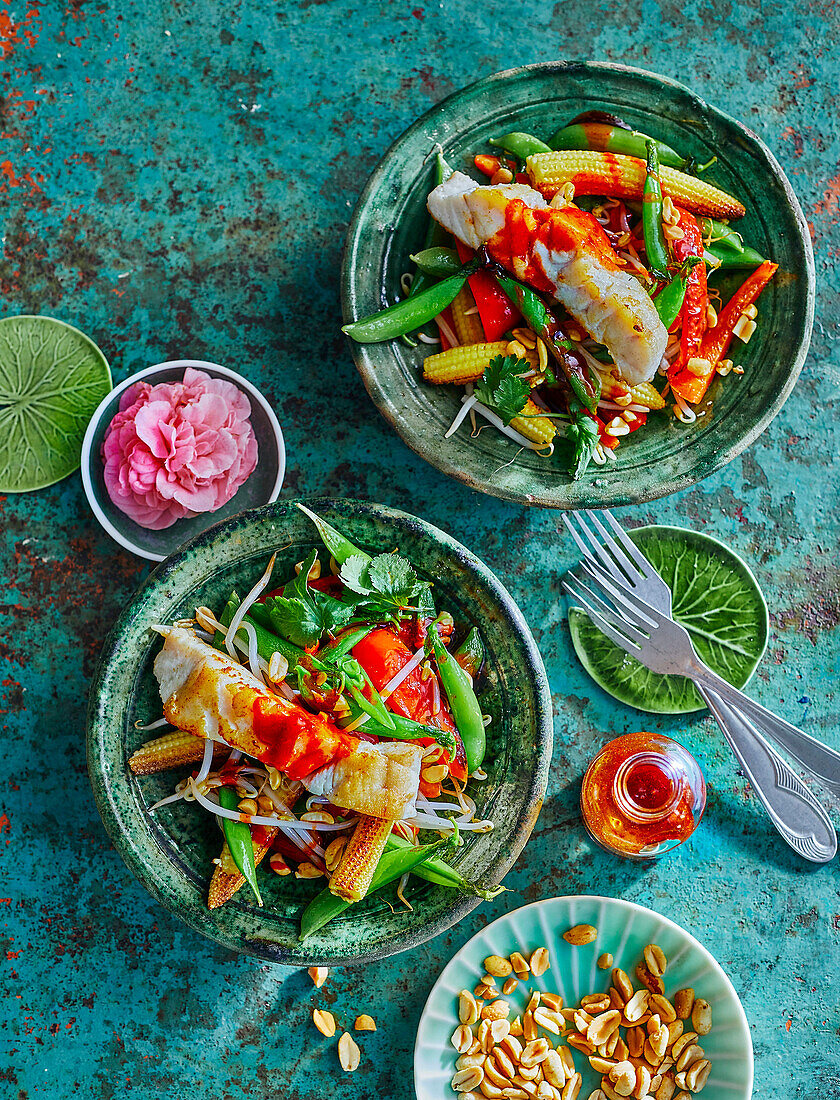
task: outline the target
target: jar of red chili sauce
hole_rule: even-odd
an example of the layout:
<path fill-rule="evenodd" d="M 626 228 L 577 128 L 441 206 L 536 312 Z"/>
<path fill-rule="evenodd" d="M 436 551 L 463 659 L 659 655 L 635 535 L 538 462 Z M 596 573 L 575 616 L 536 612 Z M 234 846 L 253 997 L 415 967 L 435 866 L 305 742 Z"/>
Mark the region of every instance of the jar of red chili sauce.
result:
<path fill-rule="evenodd" d="M 627 858 L 642 859 L 660 856 L 682 843 L 695 831 L 705 809 L 706 789 L 703 773 L 694 757 L 679 743 L 661 734 L 638 732 L 624 735 L 607 743 L 590 764 L 584 777 L 581 795 L 581 809 L 586 827 L 595 841 L 609 851 Z"/>

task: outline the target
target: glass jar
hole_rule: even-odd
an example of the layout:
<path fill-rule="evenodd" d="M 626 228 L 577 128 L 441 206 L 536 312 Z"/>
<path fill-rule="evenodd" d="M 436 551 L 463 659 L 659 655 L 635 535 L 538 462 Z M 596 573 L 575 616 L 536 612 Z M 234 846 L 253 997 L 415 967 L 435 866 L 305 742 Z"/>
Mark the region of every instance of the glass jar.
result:
<path fill-rule="evenodd" d="M 584 777 L 581 795 L 581 809 L 586 827 L 593 839 L 608 851 L 627 858 L 644 859 L 662 855 L 685 841 L 695 830 L 705 809 L 706 789 L 702 771 L 693 756 L 679 743 L 661 734 L 638 732 L 624 735 L 607 743 L 590 764 Z"/>

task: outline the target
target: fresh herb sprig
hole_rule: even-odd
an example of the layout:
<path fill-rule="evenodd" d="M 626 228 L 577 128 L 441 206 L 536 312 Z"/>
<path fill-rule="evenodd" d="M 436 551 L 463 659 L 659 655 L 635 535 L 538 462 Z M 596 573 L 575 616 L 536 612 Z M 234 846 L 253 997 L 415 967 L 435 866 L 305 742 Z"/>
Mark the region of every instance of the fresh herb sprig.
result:
<path fill-rule="evenodd" d="M 314 646 L 324 634 L 332 635 L 350 623 L 355 615 L 353 606 L 311 587 L 308 582 L 310 572 L 317 557 L 317 550 L 313 550 L 302 564 L 299 574 L 284 586 L 283 596 L 267 598 L 266 603 L 272 625 L 280 636 L 304 648 Z"/>
<path fill-rule="evenodd" d="M 348 558 L 341 567 L 340 578 L 346 588 L 345 601 L 352 605 L 354 621 L 392 619 L 406 612 L 413 613 L 423 610 L 416 601 L 430 588 L 429 583 L 419 580 L 410 562 L 397 553 L 389 554 L 380 554 L 370 559 L 362 555 L 354 555 Z"/>
<path fill-rule="evenodd" d="M 489 363 L 475 387 L 475 397 L 483 404 L 495 411 L 506 425 L 522 412 L 527 402 L 531 389 L 530 383 L 521 376 L 530 372 L 532 368 L 527 360 L 513 356 L 497 356 Z"/>

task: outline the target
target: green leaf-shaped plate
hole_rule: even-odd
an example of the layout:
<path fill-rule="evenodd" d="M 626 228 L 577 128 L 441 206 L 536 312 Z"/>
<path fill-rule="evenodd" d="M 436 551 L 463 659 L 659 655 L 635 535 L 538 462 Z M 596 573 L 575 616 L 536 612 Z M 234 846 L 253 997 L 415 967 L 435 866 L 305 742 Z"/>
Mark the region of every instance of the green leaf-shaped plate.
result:
<path fill-rule="evenodd" d="M 0 492 L 25 492 L 46 487 L 64 478 L 79 467 L 83 438 L 91 416 L 111 388 L 110 370 L 104 355 L 89 337 L 66 323 L 49 317 L 25 315 L 0 320 Z"/>
<path fill-rule="evenodd" d="M 460 406 L 461 391 L 455 387 L 430 385 L 422 380 L 422 361 L 429 347 L 406 348 L 399 342 L 349 346 L 371 399 L 408 445 L 437 468 L 478 490 L 523 503 L 562 508 L 603 507 L 649 500 L 685 488 L 722 467 L 757 438 L 775 416 L 793 388 L 807 351 L 813 321 L 814 265 L 809 233 L 798 202 L 776 158 L 753 132 L 671 79 L 619 65 L 589 62 L 552 62 L 513 69 L 490 76 L 439 103 L 414 123 L 382 157 L 359 200 L 348 233 L 342 276 L 343 314 L 348 323 L 398 299 L 401 273 L 410 268 L 408 257 L 421 246 L 427 223 L 425 200 L 432 185 L 433 165 L 426 158 L 437 142 L 451 165 L 475 175 L 471 156 L 490 149 L 487 139 L 512 131 L 526 131 L 546 139 L 562 124 L 588 108 L 608 111 L 702 162 L 718 157 L 704 177 L 745 201 L 748 215 L 736 224 L 747 242 L 781 266 L 761 298 L 758 329 L 748 344 L 736 349 L 746 373 L 714 381 L 704 415 L 693 425 L 683 425 L 666 412 L 652 414 L 645 427 L 623 442 L 615 462 L 591 469 L 574 483 L 558 459 L 517 452 L 517 445 L 489 427 L 473 439 L 464 427 L 447 440 L 444 435 Z"/>
<path fill-rule="evenodd" d="M 673 617 L 687 629 L 699 654 L 710 667 L 738 688 L 745 687 L 766 650 L 769 627 L 768 609 L 755 577 L 740 557 L 722 543 L 707 535 L 676 527 L 651 525 L 628 532 L 630 537 L 666 581 L 673 594 Z M 706 705 L 689 679 L 652 673 L 603 634 L 580 608 L 570 607 L 569 620 L 573 644 L 579 658 L 594 681 L 617 700 L 647 712 L 675 714 L 704 710 Z"/>

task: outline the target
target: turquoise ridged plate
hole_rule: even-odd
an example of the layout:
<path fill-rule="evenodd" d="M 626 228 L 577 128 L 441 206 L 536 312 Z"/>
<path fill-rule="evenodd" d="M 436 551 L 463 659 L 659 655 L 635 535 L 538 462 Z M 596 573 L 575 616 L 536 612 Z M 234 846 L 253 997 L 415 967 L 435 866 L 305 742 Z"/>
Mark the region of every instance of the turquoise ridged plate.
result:
<path fill-rule="evenodd" d="M 629 901 L 595 896 L 567 896 L 543 900 L 516 910 L 494 921 L 469 940 L 445 967 L 428 998 L 420 1020 L 415 1047 L 414 1074 L 417 1100 L 436 1100 L 453 1095 L 451 1084 L 458 1055 L 449 1041 L 458 1024 L 458 992 L 465 988 L 472 991 L 484 972 L 483 960 L 493 953 L 507 958 L 516 949 L 528 957 L 538 946 L 548 947 L 551 967 L 544 975 L 522 982 L 509 998 L 513 1006 L 512 1015 L 522 1015 L 533 990 L 560 992 L 566 1006 L 577 1006 L 581 996 L 610 989 L 611 972 L 597 968 L 597 957 L 607 951 L 640 989 L 633 973 L 646 945 L 653 942 L 662 948 L 668 961 L 664 976 L 665 994 L 670 999 L 681 988 L 693 987 L 697 996 L 710 1002 L 714 1022 L 711 1032 L 698 1040 L 712 1066 L 702 1100 L 749 1100 L 753 1086 L 753 1052 L 748 1022 L 734 987 L 714 957 L 689 933 L 664 916 Z M 585 1100 L 600 1083 L 600 1075 L 591 1069 L 583 1053 L 572 1049 L 576 1068 L 584 1077 L 578 1100 Z M 571 947 L 561 936 L 575 924 L 591 924 L 599 931 L 596 941 L 584 947 Z"/>

